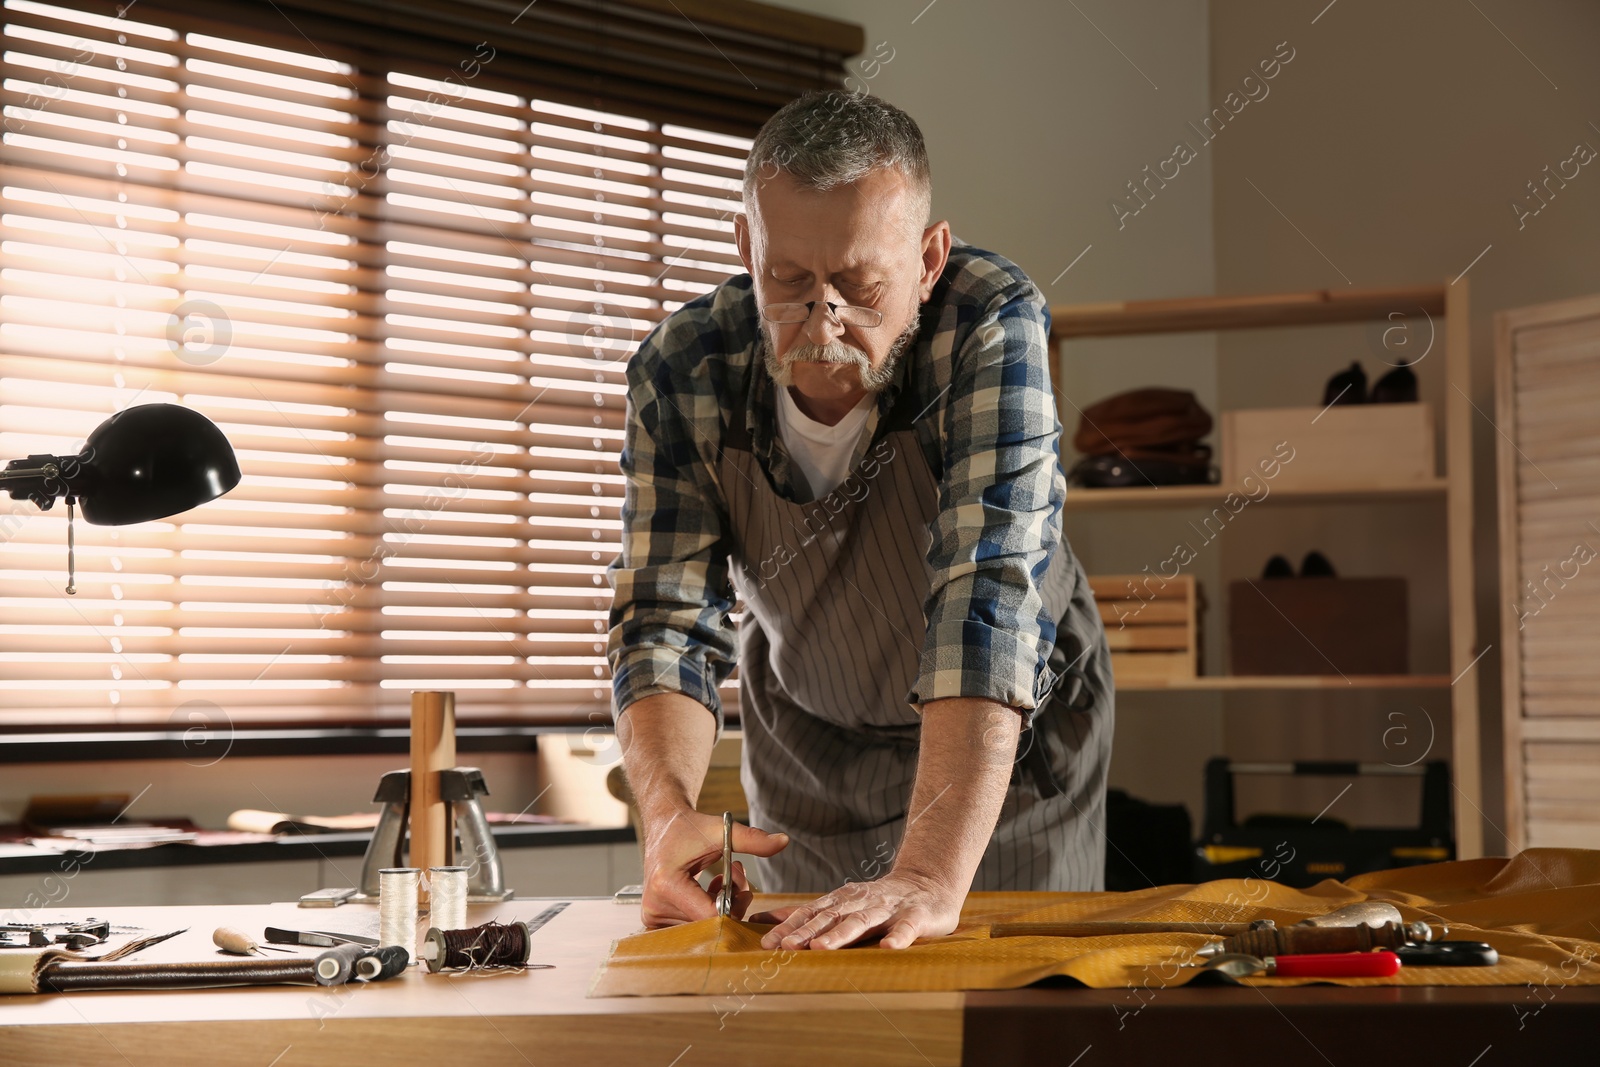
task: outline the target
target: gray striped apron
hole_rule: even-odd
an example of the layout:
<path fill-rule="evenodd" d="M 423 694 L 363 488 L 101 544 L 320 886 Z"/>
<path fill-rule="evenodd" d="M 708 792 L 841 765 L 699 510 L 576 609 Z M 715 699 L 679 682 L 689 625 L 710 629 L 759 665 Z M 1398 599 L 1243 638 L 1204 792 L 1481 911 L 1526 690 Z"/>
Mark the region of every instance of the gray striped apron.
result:
<path fill-rule="evenodd" d="M 906 386 L 847 481 L 819 501 L 799 504 L 782 496 L 754 453 L 743 406 L 734 411 L 723 441 L 719 477 L 727 506 L 732 580 L 747 609 L 740 623 L 739 656 L 743 740 L 741 774 L 753 826 L 791 835 L 789 846 L 771 859 L 747 858 L 755 885 L 768 892 L 825 892 L 850 881 L 869 881 L 890 870 L 905 828 L 916 768 L 920 717 L 906 699 L 917 677 L 932 571 L 926 560 L 938 507 L 939 483 L 912 427 L 911 389 Z M 999 821 L 974 878 L 973 890 L 1098 890 L 1104 883 L 1104 791 L 1114 716 L 1109 651 L 1092 593 L 1064 535 L 1040 588 L 1045 603 L 1060 625 L 1049 665 L 1057 680 L 1032 729 L 1024 729 Z"/>

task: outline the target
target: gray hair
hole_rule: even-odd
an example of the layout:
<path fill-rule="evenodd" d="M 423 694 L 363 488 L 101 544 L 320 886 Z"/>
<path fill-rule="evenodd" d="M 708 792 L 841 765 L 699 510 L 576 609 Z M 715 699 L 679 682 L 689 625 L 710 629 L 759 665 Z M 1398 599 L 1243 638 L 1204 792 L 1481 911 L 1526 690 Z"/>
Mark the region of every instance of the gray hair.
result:
<path fill-rule="evenodd" d="M 854 182 L 880 166 L 897 170 L 909 180 L 913 191 L 910 221 L 919 236 L 931 218 L 931 171 L 922 134 L 916 122 L 906 112 L 870 94 L 837 90 L 812 90 L 781 108 L 766 121 L 755 138 L 744 167 L 743 192 L 746 210 L 753 210 L 757 185 L 782 171 L 807 188 L 823 191 Z"/>

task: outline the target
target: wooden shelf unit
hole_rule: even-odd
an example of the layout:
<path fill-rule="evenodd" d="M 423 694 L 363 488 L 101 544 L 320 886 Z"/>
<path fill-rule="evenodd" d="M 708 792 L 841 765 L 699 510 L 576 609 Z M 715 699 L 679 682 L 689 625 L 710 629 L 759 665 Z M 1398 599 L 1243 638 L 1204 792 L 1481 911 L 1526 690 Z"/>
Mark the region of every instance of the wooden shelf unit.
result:
<path fill-rule="evenodd" d="M 1443 475 L 1424 486 L 1401 489 L 1354 488 L 1335 491 L 1272 493 L 1282 504 L 1441 498 L 1445 506 L 1450 674 L 1389 676 L 1345 679 L 1337 675 L 1306 677 L 1202 677 L 1169 684 L 1118 688 L 1228 691 L 1308 688 L 1330 693 L 1343 689 L 1447 688 L 1451 698 L 1453 798 L 1457 855 L 1464 859 L 1483 856 L 1482 778 L 1477 674 L 1472 669 L 1479 654 L 1474 615 L 1469 282 L 1461 277 L 1452 283 L 1384 288 L 1327 290 L 1229 297 L 1203 297 L 1052 306 L 1051 343 L 1058 361 L 1063 342 L 1080 338 L 1294 326 L 1385 320 L 1395 312 L 1439 319 L 1448 384 L 1444 406 Z M 1068 490 L 1066 506 L 1069 510 L 1103 510 L 1123 507 L 1198 506 L 1221 500 L 1225 486 L 1189 486 L 1154 489 Z M 1065 433 L 1077 423 L 1056 380 L 1057 411 Z"/>

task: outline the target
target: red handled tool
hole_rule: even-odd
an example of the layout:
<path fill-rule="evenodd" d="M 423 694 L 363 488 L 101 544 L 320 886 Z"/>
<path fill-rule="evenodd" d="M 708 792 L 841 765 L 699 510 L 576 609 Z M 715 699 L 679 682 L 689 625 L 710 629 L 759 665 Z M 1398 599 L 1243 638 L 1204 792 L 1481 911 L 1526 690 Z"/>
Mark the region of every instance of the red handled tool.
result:
<path fill-rule="evenodd" d="M 1400 958 L 1393 951 L 1383 951 L 1288 955 L 1259 957 L 1241 953 L 1226 953 L 1214 956 L 1203 964 L 1191 964 L 1224 973 L 1236 978 L 1257 975 L 1282 977 L 1335 978 L 1385 978 L 1397 974 L 1402 966 Z"/>

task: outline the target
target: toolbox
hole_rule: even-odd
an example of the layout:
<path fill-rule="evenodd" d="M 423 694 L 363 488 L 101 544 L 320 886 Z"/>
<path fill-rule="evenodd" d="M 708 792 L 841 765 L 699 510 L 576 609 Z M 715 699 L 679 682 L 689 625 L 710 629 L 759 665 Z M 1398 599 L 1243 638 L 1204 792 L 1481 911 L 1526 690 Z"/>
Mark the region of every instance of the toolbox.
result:
<path fill-rule="evenodd" d="M 1451 814 L 1449 767 L 1443 760 L 1408 767 L 1379 763 L 1316 761 L 1258 763 L 1212 758 L 1205 768 L 1205 810 L 1201 836 L 1195 848 L 1195 882 L 1226 878 L 1250 878 L 1304 888 L 1328 878 L 1341 880 L 1360 873 L 1455 859 Z M 1257 815 L 1237 821 L 1234 793 L 1235 775 L 1256 774 L 1356 778 L 1381 775 L 1417 778 L 1422 789 L 1420 826 L 1413 828 L 1354 828 L 1322 812 L 1318 817 Z"/>

